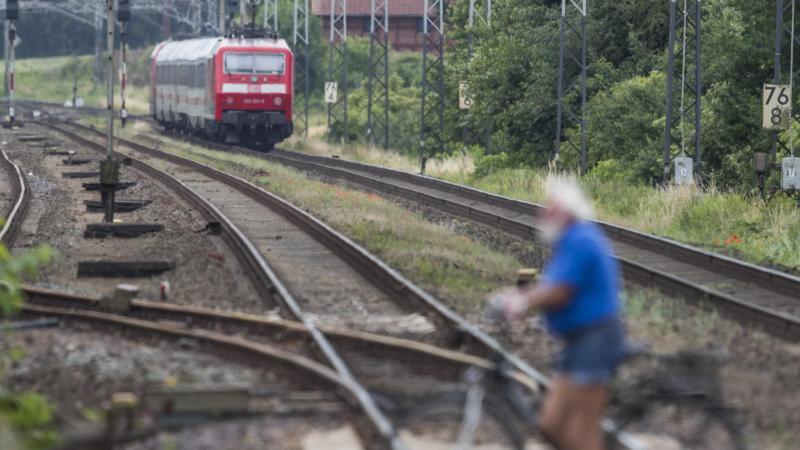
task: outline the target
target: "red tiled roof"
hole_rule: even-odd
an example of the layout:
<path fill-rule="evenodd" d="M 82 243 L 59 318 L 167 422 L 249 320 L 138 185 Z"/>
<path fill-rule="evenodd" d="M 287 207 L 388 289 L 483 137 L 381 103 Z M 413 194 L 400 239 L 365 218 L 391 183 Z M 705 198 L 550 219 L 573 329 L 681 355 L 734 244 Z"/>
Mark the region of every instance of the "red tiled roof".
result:
<path fill-rule="evenodd" d="M 423 16 L 424 8 L 424 0 L 389 0 L 389 12 L 390 16 Z M 371 12 L 371 0 L 347 0 L 347 15 L 362 15 L 369 16 Z M 312 0 L 312 14 L 319 16 L 330 15 L 330 4 L 331 0 Z"/>

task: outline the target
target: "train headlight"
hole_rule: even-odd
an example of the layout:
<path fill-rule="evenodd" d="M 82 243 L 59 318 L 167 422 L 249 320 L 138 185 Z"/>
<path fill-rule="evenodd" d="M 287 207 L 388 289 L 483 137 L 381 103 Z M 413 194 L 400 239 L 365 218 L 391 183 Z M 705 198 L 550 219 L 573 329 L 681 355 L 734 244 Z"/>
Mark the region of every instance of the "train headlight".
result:
<path fill-rule="evenodd" d="M 231 96 L 227 96 L 229 97 L 226 97 L 225 101 L 227 105 L 233 105 L 234 103 L 234 98 Z"/>
<path fill-rule="evenodd" d="M 274 104 L 279 107 L 282 106 L 283 101 L 282 97 L 275 97 L 274 100 Z"/>

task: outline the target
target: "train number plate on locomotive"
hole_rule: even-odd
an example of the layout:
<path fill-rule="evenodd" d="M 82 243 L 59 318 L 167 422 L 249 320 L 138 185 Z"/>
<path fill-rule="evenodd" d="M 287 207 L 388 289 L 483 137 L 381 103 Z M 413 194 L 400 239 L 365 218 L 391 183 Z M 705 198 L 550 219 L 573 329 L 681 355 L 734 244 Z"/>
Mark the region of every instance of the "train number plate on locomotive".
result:
<path fill-rule="evenodd" d="M 245 98 L 242 103 L 251 105 L 256 104 L 266 104 L 265 99 L 259 98 Z"/>

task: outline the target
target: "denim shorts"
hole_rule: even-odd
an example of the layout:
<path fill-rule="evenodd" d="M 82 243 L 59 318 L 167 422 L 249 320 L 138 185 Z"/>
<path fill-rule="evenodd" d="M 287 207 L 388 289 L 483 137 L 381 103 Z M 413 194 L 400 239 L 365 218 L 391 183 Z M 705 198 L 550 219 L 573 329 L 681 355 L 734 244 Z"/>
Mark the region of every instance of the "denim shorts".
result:
<path fill-rule="evenodd" d="M 585 327 L 563 336 L 564 345 L 556 364 L 556 369 L 559 374 L 568 376 L 573 383 L 584 386 L 588 385 L 609 383 L 614 377 L 616 370 L 626 353 L 626 348 L 624 327 L 619 319 L 612 318 Z"/>

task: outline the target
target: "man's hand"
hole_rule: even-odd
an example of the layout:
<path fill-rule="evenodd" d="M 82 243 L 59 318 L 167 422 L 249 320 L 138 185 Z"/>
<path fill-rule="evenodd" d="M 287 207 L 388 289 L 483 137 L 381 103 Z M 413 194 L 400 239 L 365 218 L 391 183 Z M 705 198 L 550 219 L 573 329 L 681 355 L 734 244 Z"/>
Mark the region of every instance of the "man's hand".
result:
<path fill-rule="evenodd" d="M 509 321 L 524 318 L 529 308 L 529 302 L 526 295 L 516 287 L 508 287 L 497 292 L 490 297 L 491 308 L 502 311 L 504 318 Z"/>

